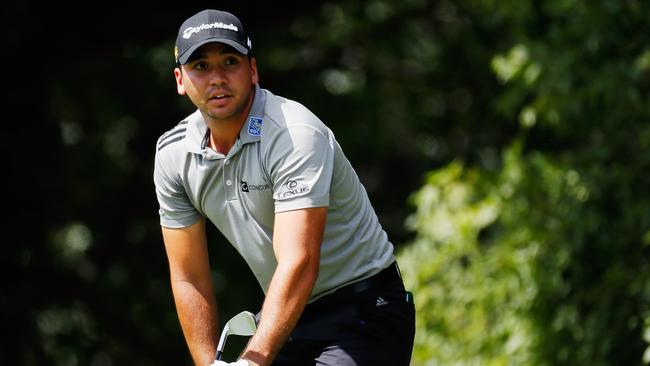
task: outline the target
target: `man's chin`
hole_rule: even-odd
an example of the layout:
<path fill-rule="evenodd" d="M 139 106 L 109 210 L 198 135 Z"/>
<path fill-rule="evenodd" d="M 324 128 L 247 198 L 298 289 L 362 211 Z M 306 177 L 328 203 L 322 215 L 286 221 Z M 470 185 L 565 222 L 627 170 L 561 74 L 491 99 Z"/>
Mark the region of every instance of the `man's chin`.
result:
<path fill-rule="evenodd" d="M 207 113 L 203 113 L 206 115 L 211 119 L 214 120 L 229 120 L 233 119 L 236 115 L 232 111 L 223 109 L 212 108 L 207 110 Z"/>

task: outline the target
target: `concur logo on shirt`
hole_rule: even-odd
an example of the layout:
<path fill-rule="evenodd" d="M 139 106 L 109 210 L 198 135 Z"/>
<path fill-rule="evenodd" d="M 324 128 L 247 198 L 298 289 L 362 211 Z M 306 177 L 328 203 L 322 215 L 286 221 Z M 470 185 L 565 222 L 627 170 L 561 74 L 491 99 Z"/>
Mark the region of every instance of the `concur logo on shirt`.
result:
<path fill-rule="evenodd" d="M 254 117 L 251 117 L 249 120 L 248 129 L 248 133 L 253 136 L 260 136 L 261 134 L 262 122 L 264 121 L 260 118 Z"/>
<path fill-rule="evenodd" d="M 240 185 L 242 193 L 243 192 L 259 191 L 266 190 L 270 190 L 271 188 L 270 184 L 266 183 L 258 184 L 249 184 L 245 181 L 241 181 Z"/>

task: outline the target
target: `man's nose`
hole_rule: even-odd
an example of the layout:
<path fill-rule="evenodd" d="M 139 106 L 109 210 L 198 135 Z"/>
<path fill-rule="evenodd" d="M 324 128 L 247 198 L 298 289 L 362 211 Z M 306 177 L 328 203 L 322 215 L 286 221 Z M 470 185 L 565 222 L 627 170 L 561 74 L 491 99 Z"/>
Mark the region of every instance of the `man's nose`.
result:
<path fill-rule="evenodd" d="M 223 69 L 219 68 L 220 67 L 215 67 L 210 74 L 210 84 L 215 85 L 219 85 L 226 84 L 227 82 L 227 76 Z"/>

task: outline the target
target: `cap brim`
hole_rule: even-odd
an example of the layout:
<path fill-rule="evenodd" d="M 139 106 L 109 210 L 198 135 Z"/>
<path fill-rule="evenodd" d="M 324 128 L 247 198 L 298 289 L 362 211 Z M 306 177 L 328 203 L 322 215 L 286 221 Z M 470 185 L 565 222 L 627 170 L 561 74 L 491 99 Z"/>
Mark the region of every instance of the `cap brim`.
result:
<path fill-rule="evenodd" d="M 240 53 L 244 55 L 247 55 L 249 51 L 248 49 L 237 42 L 230 39 L 218 38 L 210 38 L 201 41 L 187 49 L 182 55 L 179 55 L 178 60 L 179 64 L 185 64 L 193 53 L 200 47 L 206 44 L 211 43 L 222 43 L 230 46 L 234 48 Z"/>

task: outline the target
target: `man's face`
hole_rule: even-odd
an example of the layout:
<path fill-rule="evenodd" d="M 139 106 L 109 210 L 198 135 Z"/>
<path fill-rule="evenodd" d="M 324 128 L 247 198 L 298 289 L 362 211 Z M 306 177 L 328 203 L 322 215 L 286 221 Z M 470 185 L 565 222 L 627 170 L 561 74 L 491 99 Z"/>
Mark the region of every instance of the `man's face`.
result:
<path fill-rule="evenodd" d="M 219 43 L 209 43 L 202 46 L 194 52 L 187 63 L 181 66 L 182 71 L 178 68 L 174 69 L 178 93 L 182 95 L 187 94 L 190 99 L 202 112 L 205 117 L 214 120 L 238 121 L 244 119 L 254 91 L 254 86 L 258 81 L 257 69 L 255 60 L 239 53 L 233 48 L 227 45 Z"/>

